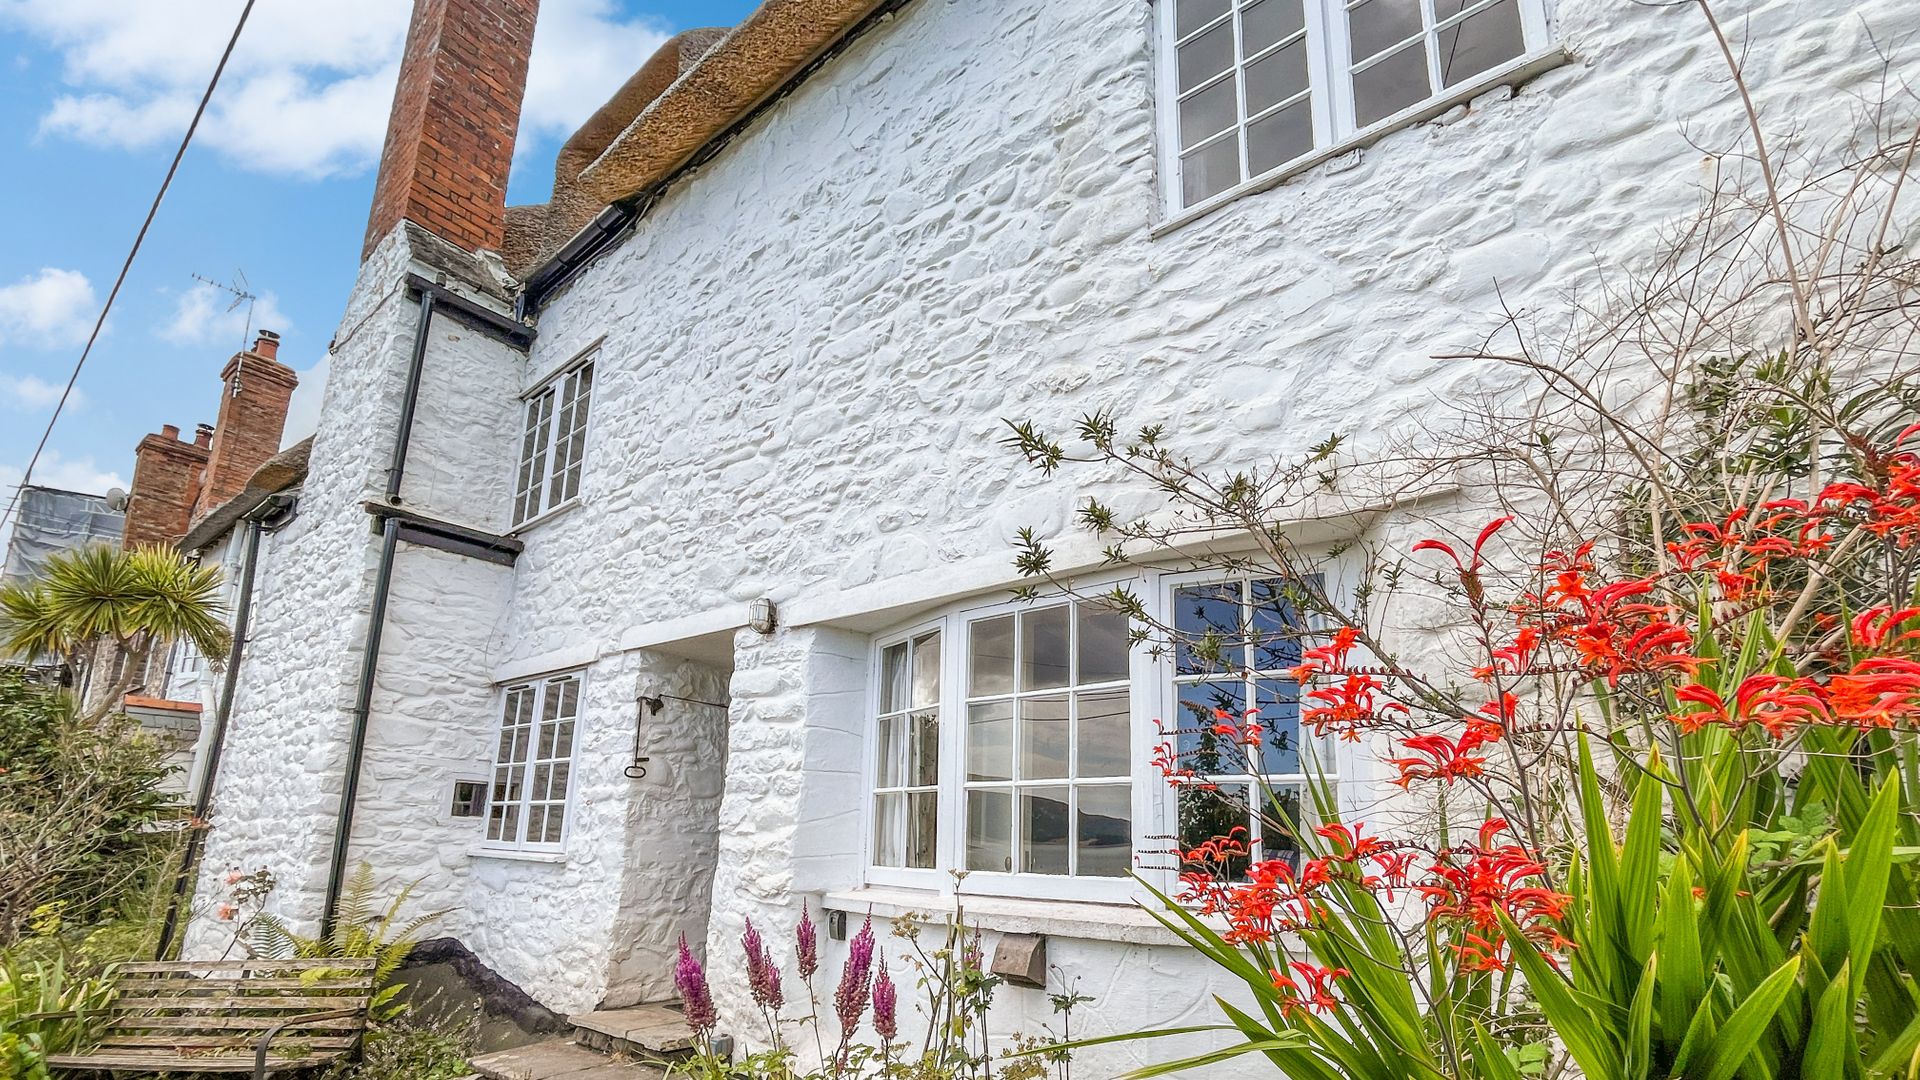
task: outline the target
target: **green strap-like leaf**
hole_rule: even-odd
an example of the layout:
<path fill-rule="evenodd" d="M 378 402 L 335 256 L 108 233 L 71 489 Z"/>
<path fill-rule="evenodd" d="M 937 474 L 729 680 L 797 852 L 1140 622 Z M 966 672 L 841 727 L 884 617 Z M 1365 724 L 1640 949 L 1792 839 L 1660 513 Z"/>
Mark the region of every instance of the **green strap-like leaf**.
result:
<path fill-rule="evenodd" d="M 1739 1070 L 1758 1050 L 1765 1034 L 1799 974 L 1800 958 L 1795 956 L 1780 967 L 1757 987 L 1731 1014 L 1702 1054 L 1702 1080 L 1731 1080 Z"/>

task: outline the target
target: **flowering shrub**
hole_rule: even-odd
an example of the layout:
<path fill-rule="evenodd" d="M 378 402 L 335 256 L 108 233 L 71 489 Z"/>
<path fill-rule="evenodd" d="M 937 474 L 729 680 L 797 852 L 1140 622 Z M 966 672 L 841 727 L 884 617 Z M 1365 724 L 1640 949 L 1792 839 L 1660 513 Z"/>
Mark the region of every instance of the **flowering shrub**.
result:
<path fill-rule="evenodd" d="M 806 992 L 806 1015 L 782 1015 L 787 1003 L 780 961 L 750 918 L 739 941 L 745 987 L 765 1026 L 767 1048 L 733 1062 L 715 1046 L 720 1019 L 705 969 L 682 935 L 673 976 L 686 1019 L 695 1036 L 695 1055 L 686 1070 L 710 1080 L 733 1077 L 791 1080 L 798 1078 L 926 1078 L 930 1080 L 995 1076 L 993 1057 L 984 1024 L 999 978 L 986 972 L 978 929 L 969 929 L 958 914 L 946 922 L 944 937 L 930 948 L 923 946 L 917 915 L 897 919 L 893 935 L 906 945 L 898 970 L 914 972 L 926 1033 L 917 1046 L 902 1038 L 900 986 L 895 980 L 896 963 L 880 948 L 870 916 L 851 939 L 831 1000 L 832 1031 L 824 1031 L 815 977 L 819 969 L 818 930 L 805 908 L 794 932 L 794 964 Z M 1019 1036 L 997 1071 L 1002 1080 L 1039 1080 L 1052 1064 L 1058 1080 L 1067 1080 L 1070 1055 L 1050 1040 Z M 809 1031 L 817 1067 L 807 1071 L 787 1036 L 800 1027 Z M 1055 1008 L 1069 1024 L 1072 1008 L 1090 999 L 1067 993 L 1053 996 Z M 870 1024 L 876 1042 L 861 1039 L 862 1023 Z"/>

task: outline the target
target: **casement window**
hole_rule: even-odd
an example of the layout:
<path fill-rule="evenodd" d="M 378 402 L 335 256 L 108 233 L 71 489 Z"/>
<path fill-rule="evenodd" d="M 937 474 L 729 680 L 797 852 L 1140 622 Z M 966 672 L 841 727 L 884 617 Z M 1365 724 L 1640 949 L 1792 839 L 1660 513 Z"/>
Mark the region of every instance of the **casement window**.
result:
<path fill-rule="evenodd" d="M 1292 859 L 1300 852 L 1296 837 L 1265 808 L 1268 795 L 1278 800 L 1292 821 L 1313 804 L 1307 789 L 1310 771 L 1331 778 L 1334 759 L 1331 746 L 1319 740 L 1309 749 L 1300 723 L 1299 690 L 1288 670 L 1301 662 L 1300 617 L 1283 581 L 1268 577 L 1179 586 L 1173 591 L 1173 624 L 1182 642 L 1217 640 L 1221 645 L 1215 654 L 1183 644 L 1173 651 L 1176 746 L 1181 766 L 1196 775 L 1176 788 L 1177 836 L 1188 851 L 1215 836 L 1240 835 L 1254 859 Z M 1255 748 L 1239 745 L 1215 731 L 1221 717 L 1242 718 L 1248 709 L 1256 710 L 1262 738 Z"/>
<path fill-rule="evenodd" d="M 1159 0 L 1163 138 L 1170 210 L 1177 213 L 1222 197 L 1234 190 L 1460 96 L 1475 93 L 1548 45 L 1547 0 Z"/>
<path fill-rule="evenodd" d="M 578 498 L 587 433 L 594 366 L 590 361 L 571 368 L 531 394 L 523 402 L 523 435 L 517 477 L 513 519 L 515 525 L 523 524 Z"/>
<path fill-rule="evenodd" d="M 1175 839 L 1186 847 L 1241 826 L 1242 835 L 1260 835 L 1265 857 L 1285 857 L 1293 843 L 1276 828 L 1261 829 L 1248 801 L 1255 774 L 1297 804 L 1312 767 L 1328 774 L 1326 754 L 1302 752 L 1297 693 L 1284 669 L 1298 662 L 1299 642 L 1292 606 L 1275 580 L 1142 580 L 1184 635 L 1216 631 L 1228 644 L 1203 659 L 1186 648 L 1159 658 L 1130 642 L 1127 618 L 1096 603 L 1065 598 L 960 609 L 876 640 L 869 774 L 868 880 L 873 883 L 1043 898 L 1117 900 L 1132 895 L 1131 871 L 1170 886 Z M 1263 742 L 1250 766 L 1244 751 L 1217 743 L 1215 708 L 1241 718 L 1249 704 L 1262 710 Z M 1196 777 L 1174 793 L 1153 763 L 1158 721 Z"/>
<path fill-rule="evenodd" d="M 486 841 L 488 845 L 515 848 L 557 848 L 564 840 L 568 814 L 572 758 L 583 683 L 582 674 L 574 672 L 511 685 L 503 691 L 500 731 L 487 810 Z"/>

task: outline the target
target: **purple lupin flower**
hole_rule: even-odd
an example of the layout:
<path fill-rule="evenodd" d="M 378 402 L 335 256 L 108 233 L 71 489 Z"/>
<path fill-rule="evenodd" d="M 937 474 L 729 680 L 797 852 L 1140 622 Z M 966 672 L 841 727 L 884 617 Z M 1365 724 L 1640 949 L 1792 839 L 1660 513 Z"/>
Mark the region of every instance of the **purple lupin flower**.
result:
<path fill-rule="evenodd" d="M 687 1022 L 694 1032 L 703 1042 L 709 1039 L 718 1019 L 705 972 L 699 961 L 693 956 L 683 932 L 678 942 L 678 955 L 674 971 L 674 981 L 682 999 L 684 1014 Z"/>
<path fill-rule="evenodd" d="M 810 917 L 809 907 L 803 901 L 803 915 L 796 929 L 796 955 L 799 972 L 803 980 L 810 981 L 818 969 L 819 959 L 816 927 Z"/>
<path fill-rule="evenodd" d="M 764 1008 L 776 1011 L 783 1005 L 783 993 L 780 982 L 780 971 L 762 937 L 748 918 L 742 938 L 742 945 L 746 958 L 749 989 L 753 1000 Z"/>
<path fill-rule="evenodd" d="M 891 978 L 884 958 L 879 966 L 872 990 L 873 1022 L 875 1030 L 885 1042 L 892 1042 L 898 1033 L 897 1010 L 897 989 Z"/>
<path fill-rule="evenodd" d="M 835 1009 L 845 1041 L 857 1028 L 868 1003 L 871 984 L 871 969 L 875 941 L 869 915 L 860 930 L 849 943 L 848 954 L 835 996 Z"/>

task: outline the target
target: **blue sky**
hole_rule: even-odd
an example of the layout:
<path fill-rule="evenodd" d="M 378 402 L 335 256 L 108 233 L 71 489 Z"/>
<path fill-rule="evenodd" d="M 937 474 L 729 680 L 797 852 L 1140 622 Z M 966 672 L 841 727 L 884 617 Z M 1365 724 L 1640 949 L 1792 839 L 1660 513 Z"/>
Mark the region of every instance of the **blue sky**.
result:
<path fill-rule="evenodd" d="M 301 371 L 320 366 L 353 280 L 407 12 L 406 0 L 258 0 L 249 28 L 78 385 L 78 398 L 61 417 L 33 482 L 95 490 L 127 482 L 136 441 L 166 422 L 190 430 L 215 418 L 220 367 L 243 343 L 242 315 L 191 275 L 230 281 L 240 271 L 258 295 L 253 324 L 283 332 L 282 359 Z M 10 211 L 0 242 L 0 506 L 12 493 L 239 10 L 240 0 L 0 0 L 0 203 Z M 755 0 L 545 0 L 510 195 L 513 202 L 545 201 L 557 146 L 671 33 L 694 26 L 734 24 L 753 9 Z"/>

